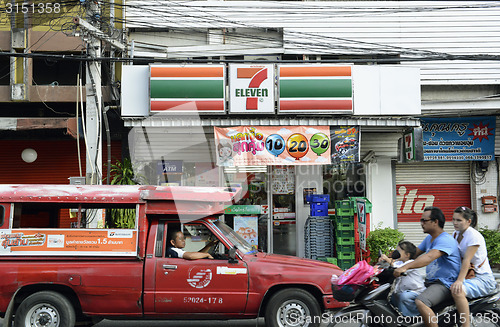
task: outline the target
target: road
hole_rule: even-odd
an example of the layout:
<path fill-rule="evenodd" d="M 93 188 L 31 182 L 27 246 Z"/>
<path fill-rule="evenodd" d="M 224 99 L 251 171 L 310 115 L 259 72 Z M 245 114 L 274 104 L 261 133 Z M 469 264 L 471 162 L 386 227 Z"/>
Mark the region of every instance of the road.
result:
<path fill-rule="evenodd" d="M 258 319 L 238 320 L 216 320 L 212 321 L 208 320 L 201 321 L 197 320 L 181 321 L 156 321 L 152 320 L 142 321 L 118 321 L 104 320 L 94 326 L 97 327 L 266 327 L 263 318 Z M 353 327 L 354 325 L 346 323 L 344 324 L 339 324 L 338 327 Z M 3 324 L 3 319 L 0 319 L 0 327 L 5 327 Z M 323 323 L 320 327 L 326 327 L 327 323 Z"/>

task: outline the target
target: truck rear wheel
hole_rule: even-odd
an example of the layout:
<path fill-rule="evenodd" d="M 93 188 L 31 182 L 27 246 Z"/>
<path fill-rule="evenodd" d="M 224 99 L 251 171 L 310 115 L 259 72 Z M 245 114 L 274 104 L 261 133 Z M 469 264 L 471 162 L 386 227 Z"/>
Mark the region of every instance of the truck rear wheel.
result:
<path fill-rule="evenodd" d="M 266 309 L 265 316 L 266 326 L 277 327 L 312 327 L 319 326 L 319 321 L 321 318 L 321 309 L 316 299 L 309 292 L 296 288 L 282 290 L 273 295 L 270 299 Z"/>
<path fill-rule="evenodd" d="M 33 294 L 24 299 L 23 301 L 16 311 L 15 316 L 15 327 L 30 327 L 34 326 L 41 327 L 73 327 L 75 324 L 75 312 L 73 307 L 70 302 L 66 297 L 59 293 L 51 291 L 42 291 Z"/>

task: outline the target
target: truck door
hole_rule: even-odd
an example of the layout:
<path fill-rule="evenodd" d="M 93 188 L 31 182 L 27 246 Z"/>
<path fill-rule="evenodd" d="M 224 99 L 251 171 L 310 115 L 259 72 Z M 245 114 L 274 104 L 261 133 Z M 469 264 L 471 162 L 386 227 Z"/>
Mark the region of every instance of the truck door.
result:
<path fill-rule="evenodd" d="M 188 260 L 180 258 L 168 258 L 164 249 L 162 257 L 156 257 L 155 276 L 155 313 L 241 313 L 245 311 L 248 289 L 248 271 L 246 263 L 239 259 L 237 263 L 229 263 L 228 256 L 220 255 L 210 259 Z M 186 246 L 184 250 L 191 252 L 195 252 L 204 247 L 209 242 L 217 237 L 206 226 L 200 223 L 191 223 L 184 226 L 184 233 L 186 240 Z M 173 224 L 165 223 L 164 229 L 166 232 L 163 238 L 165 248 L 167 243 L 169 229 L 178 228 Z M 224 252 L 229 251 L 221 241 L 218 246 L 226 248 Z"/>

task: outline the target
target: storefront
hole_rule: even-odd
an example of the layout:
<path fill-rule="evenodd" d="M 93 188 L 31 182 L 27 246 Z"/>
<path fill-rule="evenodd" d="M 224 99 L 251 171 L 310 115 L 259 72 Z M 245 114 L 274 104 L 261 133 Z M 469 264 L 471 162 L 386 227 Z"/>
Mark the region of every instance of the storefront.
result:
<path fill-rule="evenodd" d="M 418 119 L 406 117 L 389 118 L 385 115 L 399 110 L 393 107 L 405 102 L 409 114 L 417 113 L 420 101 L 418 83 L 404 84 L 409 80 L 413 82 L 418 79 L 418 73 L 393 78 L 395 84 L 406 86 L 406 96 L 396 93 L 390 100 L 366 69 L 346 66 L 338 67 L 292 66 L 288 70 L 276 65 L 210 65 L 210 70 L 200 74 L 200 67 L 188 66 L 192 71 L 175 69 L 176 78 L 169 76 L 168 70 L 157 71 L 147 66 L 131 66 L 130 71 L 124 70 L 122 100 L 126 126 L 132 127 L 129 138 L 130 155 L 139 170 L 151 183 L 173 185 L 208 186 L 221 185 L 243 187 L 243 197 L 225 212 L 223 219 L 244 237 L 267 252 L 304 256 L 304 226 L 311 207 L 304 199 L 307 193 L 330 194 L 330 202 L 350 196 L 363 196 L 381 201 L 378 207 L 372 200 L 375 216 L 392 221 L 393 210 L 381 204 L 392 201 L 392 186 L 378 183 L 391 171 L 391 160 L 397 156 L 397 141 L 404 129 L 420 125 Z M 186 83 L 180 90 L 175 80 L 187 81 L 186 74 L 197 80 L 198 92 L 188 94 Z M 168 92 L 157 85 L 159 80 L 177 88 Z M 341 92 L 327 97 L 317 94 L 316 90 Z M 229 94 L 225 94 L 226 71 L 229 78 Z M 208 81 L 199 81 L 199 75 L 210 75 Z M 253 136 L 242 144 L 242 135 Z M 354 129 L 357 134 L 355 138 L 347 134 Z M 381 74 L 380 67 L 375 67 L 375 74 Z M 144 80 L 145 86 L 138 85 L 137 80 Z M 241 153 L 254 154 L 241 157 Z M 343 137 L 335 137 L 343 131 Z M 358 81 L 353 89 L 353 80 Z"/>
<path fill-rule="evenodd" d="M 497 172 L 494 149 L 495 145 L 496 122 L 495 117 L 453 117 L 451 118 L 433 118 L 422 119 L 423 137 L 424 162 L 401 164 L 395 164 L 398 229 L 404 233 L 408 239 L 418 245 L 426 236 L 422 231 L 419 220 L 424 208 L 428 206 L 436 206 L 442 209 L 446 217 L 445 230 L 450 233 L 454 231 L 451 219 L 455 208 L 462 206 L 473 208 L 478 214 L 478 222 L 480 227 L 488 226 L 495 229 L 497 213 L 488 211 L 483 205 L 483 197 L 497 197 Z"/>

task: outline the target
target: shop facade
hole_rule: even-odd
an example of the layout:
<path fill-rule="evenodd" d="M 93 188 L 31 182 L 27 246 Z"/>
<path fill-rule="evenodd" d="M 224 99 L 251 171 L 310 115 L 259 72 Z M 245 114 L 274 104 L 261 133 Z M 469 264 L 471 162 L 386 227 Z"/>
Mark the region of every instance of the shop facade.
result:
<path fill-rule="evenodd" d="M 409 114 L 419 114 L 419 94 L 418 69 L 412 70 L 408 79 L 408 67 L 395 74 L 392 66 L 393 82 L 404 90 L 397 95 L 384 93 L 391 87 L 372 83 L 375 77 L 388 73 L 379 67 L 368 67 L 316 65 L 295 65 L 288 72 L 278 65 L 217 65 L 222 72 L 211 69 L 209 82 L 204 82 L 194 75 L 200 75 L 199 66 L 193 66 L 191 72 L 179 70 L 176 65 L 165 65 L 159 70 L 149 66 L 129 66 L 124 69 L 122 95 L 122 112 L 126 126 L 130 127 L 129 144 L 131 157 L 138 170 L 150 183 L 168 185 L 207 186 L 228 186 L 243 187 L 242 198 L 231 207 L 227 208 L 223 219 L 251 243 L 268 252 L 304 256 L 304 225 L 311 211 L 304 195 L 312 193 L 329 195 L 331 211 L 334 201 L 354 196 L 366 197 L 373 203 L 371 226 L 376 226 L 380 222 L 393 224 L 394 188 L 392 182 L 392 161 L 397 157 L 398 141 L 404 130 L 421 125 L 419 120 L 408 116 L 388 117 L 399 110 L 393 106 L 405 105 Z M 192 98 L 197 95 L 187 92 L 175 84 L 179 79 L 183 82 L 195 79 L 200 98 Z M 168 94 L 160 94 L 158 80 L 167 85 L 176 85 L 177 89 Z M 156 80 L 151 77 L 166 73 L 163 67 L 174 68 L 176 77 L 164 76 Z M 325 97 L 317 92 L 330 92 L 334 90 L 342 94 Z M 253 136 L 243 146 L 237 136 Z M 237 152 L 254 153 L 243 157 Z M 223 85 L 223 92 L 217 91 L 221 81 Z M 183 93 L 184 99 L 176 98 Z"/>

